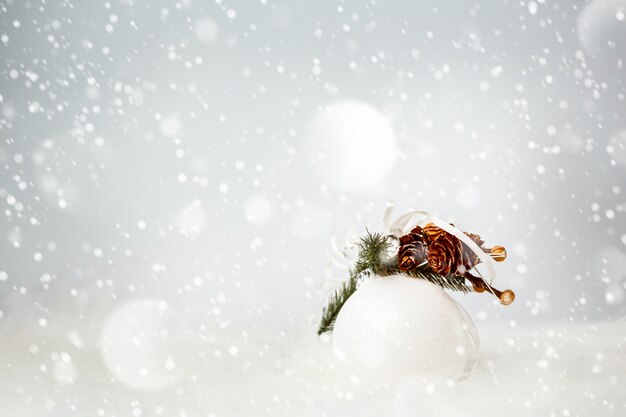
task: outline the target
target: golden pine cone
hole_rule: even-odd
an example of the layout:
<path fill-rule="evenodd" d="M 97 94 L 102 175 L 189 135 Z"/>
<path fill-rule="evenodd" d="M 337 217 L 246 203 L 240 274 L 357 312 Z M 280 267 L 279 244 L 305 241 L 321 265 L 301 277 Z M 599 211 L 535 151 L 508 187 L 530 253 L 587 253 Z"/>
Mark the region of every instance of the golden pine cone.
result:
<path fill-rule="evenodd" d="M 456 275 L 463 275 L 463 273 L 471 269 L 480 262 L 478 256 L 465 244 L 455 237 L 444 230 L 429 222 L 423 229 L 432 243 L 444 237 L 446 238 L 436 246 L 433 255 L 432 265 L 430 259 L 431 268 L 436 272 L 443 274 L 442 272 L 438 272 L 435 268 L 443 268 L 444 271 L 448 269 L 443 265 L 449 265 L 449 274 Z M 479 235 L 471 233 L 465 232 L 463 233 L 474 241 L 483 251 L 484 240 Z M 448 261 L 441 258 L 445 254 L 446 257 L 453 257 Z M 448 244 L 450 248 L 446 250 L 441 247 Z M 430 257 L 430 249 L 429 251 L 429 259 Z"/>
<path fill-rule="evenodd" d="M 408 234 L 400 237 L 400 244 L 398 252 L 398 264 L 400 269 L 406 271 L 412 270 L 424 262 L 427 258 L 428 244 L 427 246 L 428 237 L 424 232 L 421 227 L 417 226 Z"/>
<path fill-rule="evenodd" d="M 459 239 L 445 231 L 439 234 L 437 238 L 429 244 L 428 259 L 429 265 L 433 271 L 443 276 L 454 275 L 459 275 L 465 272 L 464 267 L 463 247 Z"/>

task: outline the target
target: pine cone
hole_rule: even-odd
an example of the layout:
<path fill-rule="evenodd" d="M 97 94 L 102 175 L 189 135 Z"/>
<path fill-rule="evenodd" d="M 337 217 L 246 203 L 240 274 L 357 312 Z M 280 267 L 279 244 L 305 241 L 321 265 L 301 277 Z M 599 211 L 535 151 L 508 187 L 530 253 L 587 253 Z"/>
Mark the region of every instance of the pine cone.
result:
<path fill-rule="evenodd" d="M 447 232 L 443 231 L 429 246 L 428 257 L 428 261 L 429 265 L 433 271 L 443 276 L 454 275 L 459 275 L 465 272 L 463 250 L 460 240 Z"/>
<path fill-rule="evenodd" d="M 432 223 L 429 223 L 423 227 L 423 232 L 429 237 L 430 241 L 433 241 L 442 234 L 448 232 L 446 232 L 442 229 Z"/>
<path fill-rule="evenodd" d="M 431 240 L 435 240 L 438 236 L 447 232 L 432 223 L 430 223 L 423 227 L 423 231 L 429 236 Z M 464 234 L 474 241 L 481 249 L 485 242 L 479 235 L 467 232 L 464 232 Z M 452 223 L 449 225 L 454 226 Z"/>
<path fill-rule="evenodd" d="M 464 265 L 468 271 L 480 262 L 480 260 L 474 251 L 469 248 L 465 243 L 462 243 L 463 249 Z M 483 246 L 485 242 L 479 235 L 471 233 L 465 232 L 463 233 L 477 244 L 484 252 L 485 250 Z"/>
<path fill-rule="evenodd" d="M 480 247 L 482 248 L 485 242 L 479 235 L 473 233 L 465 232 L 463 233 L 466 235 L 472 240 Z"/>
<path fill-rule="evenodd" d="M 442 275 L 462 275 L 471 269 L 480 262 L 479 258 L 469 247 L 454 236 L 433 224 L 427 224 L 423 230 L 431 238 L 431 243 L 429 247 L 428 258 L 430 267 L 436 272 Z M 479 235 L 468 233 L 464 233 L 471 239 L 481 248 L 484 242 Z"/>
<path fill-rule="evenodd" d="M 427 255 L 428 247 L 427 243 L 429 239 L 421 227 L 417 226 L 408 234 L 399 238 L 400 244 L 398 252 L 398 262 L 400 270 L 408 271 L 415 268 L 427 259 Z"/>

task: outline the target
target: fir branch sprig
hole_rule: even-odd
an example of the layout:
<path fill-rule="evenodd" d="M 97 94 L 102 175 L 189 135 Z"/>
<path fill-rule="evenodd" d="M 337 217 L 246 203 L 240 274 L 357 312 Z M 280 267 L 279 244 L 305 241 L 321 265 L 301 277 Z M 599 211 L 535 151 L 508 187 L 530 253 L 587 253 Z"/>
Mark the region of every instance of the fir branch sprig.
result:
<path fill-rule="evenodd" d="M 318 335 L 319 335 L 332 330 L 339 312 L 349 297 L 356 291 L 358 282 L 358 275 L 352 271 L 348 280 L 342 284 L 340 288 L 336 289 L 329 299 L 327 307 L 323 308 L 322 318 L 318 330 Z"/>
<path fill-rule="evenodd" d="M 388 275 L 387 271 L 391 265 L 385 264 L 382 259 L 382 255 L 388 251 L 392 244 L 391 240 L 392 236 L 384 236 L 379 233 L 371 233 L 367 231 L 366 235 L 361 237 L 357 245 L 359 249 L 358 258 L 356 262 L 354 271 L 357 275 L 366 270 L 371 270 L 374 274 L 381 275 Z"/>
<path fill-rule="evenodd" d="M 322 317 L 318 331 L 318 335 L 332 331 L 339 312 L 347 300 L 358 288 L 359 280 L 363 276 L 372 274 L 384 276 L 403 274 L 416 278 L 424 279 L 445 289 L 468 293 L 469 289 L 464 282 L 464 278 L 460 276 L 443 276 L 433 272 L 427 264 L 421 265 L 410 271 L 403 271 L 398 267 L 397 253 L 385 260 L 385 255 L 392 246 L 395 236 L 386 236 L 379 233 L 371 233 L 367 231 L 366 235 L 361 238 L 357 245 L 359 249 L 358 257 L 353 270 L 351 270 L 349 279 L 340 286 L 331 296 L 327 305 L 323 310 Z"/>

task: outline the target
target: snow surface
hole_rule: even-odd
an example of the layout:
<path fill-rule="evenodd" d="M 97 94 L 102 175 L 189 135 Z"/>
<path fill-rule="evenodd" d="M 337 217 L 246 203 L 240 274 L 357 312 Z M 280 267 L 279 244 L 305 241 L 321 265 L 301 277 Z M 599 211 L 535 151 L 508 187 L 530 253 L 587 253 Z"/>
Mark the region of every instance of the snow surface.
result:
<path fill-rule="evenodd" d="M 579 324 L 553 323 L 531 328 L 516 328 L 488 325 L 481 328 L 482 348 L 478 367 L 468 379 L 457 381 L 445 379 L 415 377 L 396 381 L 377 381 L 374 377 L 362 378 L 348 370 L 332 356 L 328 337 L 316 338 L 313 326 L 301 329 L 300 335 L 265 337 L 246 335 L 228 343 L 220 342 L 205 350 L 202 344 L 186 348 L 180 339 L 170 353 L 176 355 L 185 350 L 177 382 L 159 391 L 137 391 L 126 386 L 110 376 L 97 349 L 92 347 L 72 348 L 62 354 L 53 353 L 67 341 L 51 340 L 39 345 L 38 349 L 22 345 L 18 334 L 3 334 L 0 353 L 4 361 L 0 397 L 4 416 L 82 416 L 325 416 L 501 416 L 623 416 L 626 412 L 623 383 L 626 378 L 626 319 L 616 321 Z M 203 349 L 208 357 L 198 359 Z"/>

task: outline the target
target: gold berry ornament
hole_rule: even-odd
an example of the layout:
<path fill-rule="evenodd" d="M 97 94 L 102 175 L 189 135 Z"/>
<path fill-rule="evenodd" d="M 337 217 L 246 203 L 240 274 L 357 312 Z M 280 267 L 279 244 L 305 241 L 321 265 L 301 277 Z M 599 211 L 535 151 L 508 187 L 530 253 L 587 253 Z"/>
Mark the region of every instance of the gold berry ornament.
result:
<path fill-rule="evenodd" d="M 443 276 L 460 276 L 469 281 L 476 292 L 489 292 L 495 295 L 503 305 L 509 305 L 516 299 L 513 291 L 509 289 L 502 291 L 495 289 L 482 279 L 471 274 L 470 270 L 480 263 L 478 256 L 464 243 L 455 236 L 433 224 L 429 223 L 423 227 L 417 226 L 408 234 L 401 237 L 398 254 L 399 268 L 404 271 L 409 271 L 416 268 L 426 262 L 432 271 Z M 490 255 L 496 262 L 503 262 L 507 256 L 506 248 L 499 246 L 495 246 L 491 248 L 484 247 L 484 240 L 477 234 L 463 232 L 486 253 Z"/>

